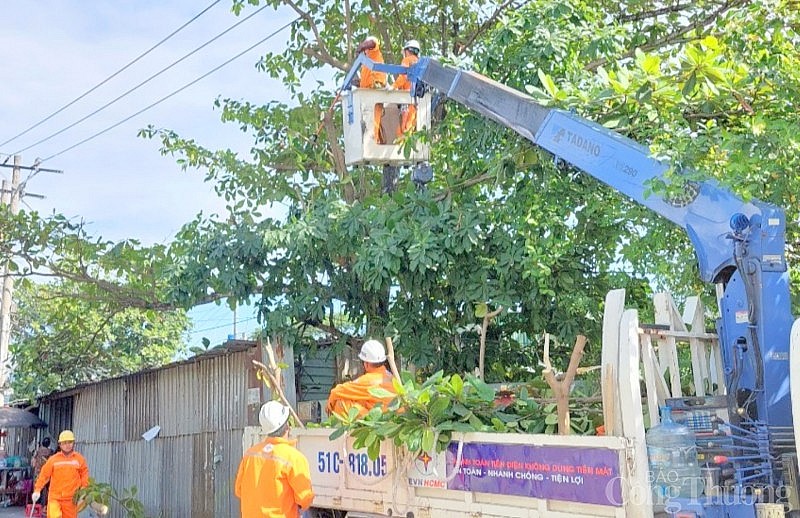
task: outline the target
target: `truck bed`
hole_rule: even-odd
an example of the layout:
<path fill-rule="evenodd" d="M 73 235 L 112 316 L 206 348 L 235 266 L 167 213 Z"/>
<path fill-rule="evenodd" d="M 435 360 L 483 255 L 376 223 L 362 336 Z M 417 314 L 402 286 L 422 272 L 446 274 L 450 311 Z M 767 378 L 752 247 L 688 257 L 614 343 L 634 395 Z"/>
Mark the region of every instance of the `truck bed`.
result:
<path fill-rule="evenodd" d="M 414 455 L 384 442 L 378 460 L 369 459 L 364 449 L 356 450 L 347 436 L 330 441 L 331 429 L 293 430 L 300 449 L 309 460 L 315 496 L 314 508 L 350 511 L 350 516 L 465 517 L 541 517 L 563 518 L 645 516 L 646 511 L 629 498 L 631 456 L 633 451 L 623 437 L 566 436 L 480 433 L 458 434 L 447 450 L 440 453 Z"/>

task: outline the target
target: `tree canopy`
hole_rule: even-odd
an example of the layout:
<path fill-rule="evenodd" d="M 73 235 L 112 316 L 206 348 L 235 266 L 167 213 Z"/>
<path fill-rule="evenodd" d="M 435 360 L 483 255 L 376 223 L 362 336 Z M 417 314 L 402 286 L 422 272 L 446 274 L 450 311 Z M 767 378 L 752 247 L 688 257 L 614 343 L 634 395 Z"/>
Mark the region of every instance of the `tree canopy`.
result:
<path fill-rule="evenodd" d="M 611 288 L 626 287 L 639 302 L 653 285 L 685 293 L 701 289 L 691 247 L 682 231 L 596 181 L 557 162 L 516 135 L 448 101 L 431 135 L 435 180 L 422 192 L 406 180 L 392 196 L 380 193 L 380 170 L 343 167 L 338 110 L 328 109 L 336 95 L 336 83 L 309 84 L 315 72 L 332 69 L 340 81 L 358 42 L 370 33 L 380 37 L 387 61 L 397 62 L 404 39 L 420 39 L 424 54 L 479 72 L 532 95 L 544 104 L 570 109 L 651 147 L 653 154 L 674 164 L 663 183 L 652 184 L 654 192 L 680 191 L 687 180 L 713 178 L 746 198 L 755 196 L 788 208 L 789 222 L 796 222 L 797 162 L 797 12 L 790 1 L 705 1 L 688 3 L 551 1 L 393 3 L 273 0 L 268 4 L 290 6 L 298 15 L 285 51 L 264 56 L 257 66 L 284 83 L 296 102 L 254 105 L 241 100 L 221 100 L 222 121 L 238 124 L 254 138 L 250 158 L 212 149 L 168 131 L 159 132 L 164 152 L 176 155 L 185 168 L 200 168 L 231 201 L 231 221 L 197 220 L 179 235 L 179 283 L 182 296 L 199 296 L 209 280 L 215 291 L 261 294 L 261 310 L 269 329 L 300 339 L 306 325 L 351 341 L 350 332 L 336 327 L 333 316 L 340 306 L 358 335 L 396 334 L 405 356 L 422 365 L 442 366 L 469 358 L 470 333 L 485 308 L 507 307 L 490 333 L 505 343 L 551 330 L 567 342 L 580 331 L 597 340 L 604 293 Z M 280 202 L 289 206 L 286 218 L 263 218 L 259 212 Z M 797 241 L 797 226 L 789 224 L 789 243 Z M 234 10 L 246 9 L 245 2 L 235 1 Z"/>
<path fill-rule="evenodd" d="M 106 303 L 86 298 L 81 291 L 86 287 L 77 282 L 62 280 L 44 284 L 25 280 L 16 290 L 15 338 L 10 350 L 15 369 L 10 383 L 16 398 L 31 398 L 84 383 L 112 377 L 162 365 L 171 361 L 185 349 L 184 341 L 189 321 L 184 311 L 147 311 L 131 307 L 115 308 Z"/>
<path fill-rule="evenodd" d="M 745 198 L 756 197 L 786 208 L 789 262 L 797 261 L 799 175 L 797 119 L 800 65 L 797 3 L 789 0 L 702 0 L 690 2 L 539 0 L 449 2 L 269 0 L 268 5 L 290 7 L 297 15 L 284 50 L 260 58 L 256 67 L 281 81 L 294 100 L 257 105 L 240 99 L 217 99 L 223 123 L 235 124 L 253 138 L 249 156 L 211 148 L 172 131 L 145 128 L 143 135 L 160 139 L 163 153 L 173 155 L 185 169 L 199 169 L 229 203 L 229 213 L 216 218 L 202 216 L 187 224 L 166 249 L 146 250 L 131 273 L 122 266 L 117 276 L 137 283 L 144 264 L 155 274 L 158 289 L 135 291 L 154 308 L 188 307 L 198 301 L 228 296 L 235 302 L 256 296 L 268 331 L 300 344 L 310 328 L 327 333 L 343 344 L 369 336 L 394 335 L 403 357 L 429 369 L 471 370 L 475 365 L 477 326 L 486 312 L 505 307 L 489 328 L 489 366 L 497 378 L 518 376 L 508 365 L 537 362 L 536 349 L 526 344 L 547 330 L 570 344 L 578 333 L 587 334 L 597 353 L 603 297 L 609 289 L 627 287 L 631 304 L 642 306 L 653 286 L 686 295 L 701 290 L 691 244 L 680 229 L 593 179 L 561 163 L 513 133 L 447 100 L 439 107 L 430 139 L 434 180 L 420 191 L 403 174 L 397 191 L 383 195 L 379 167 L 344 167 L 337 90 L 359 41 L 373 33 L 381 40 L 387 62 L 400 62 L 399 49 L 407 38 L 420 40 L 423 54 L 485 75 L 531 95 L 543 104 L 569 109 L 649 146 L 655 156 L 669 160 L 673 167 L 653 192 L 678 194 L 688 180 L 713 179 Z M 262 2 L 233 0 L 235 14 Z M 98 255 L 114 259 L 113 245 Z"/>

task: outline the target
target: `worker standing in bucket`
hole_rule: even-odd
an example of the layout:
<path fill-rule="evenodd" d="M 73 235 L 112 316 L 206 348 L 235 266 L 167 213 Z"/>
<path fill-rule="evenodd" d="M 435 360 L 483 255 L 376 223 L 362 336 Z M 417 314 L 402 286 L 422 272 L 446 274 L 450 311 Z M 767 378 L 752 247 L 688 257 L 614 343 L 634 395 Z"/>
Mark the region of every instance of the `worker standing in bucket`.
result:
<path fill-rule="evenodd" d="M 59 451 L 48 458 L 41 470 L 34 486 L 34 491 L 31 498 L 34 505 L 40 498 L 42 489 L 49 481 L 50 485 L 46 514 L 47 518 L 78 518 L 78 505 L 74 500 L 74 495 L 78 489 L 87 487 L 89 482 L 89 470 L 85 458 L 79 453 L 74 450 L 75 436 L 71 430 L 63 430 L 58 437 Z"/>
<path fill-rule="evenodd" d="M 386 72 L 371 70 L 367 66 L 362 66 L 359 73 L 358 87 L 361 88 L 383 89 L 387 84 L 387 76 Z M 376 63 L 383 64 L 384 60 L 378 39 L 373 36 L 369 36 L 361 42 L 357 48 L 357 54 L 364 54 L 371 60 Z M 373 132 L 376 142 L 383 145 L 386 141 L 385 135 L 382 134 L 381 123 L 384 109 L 382 104 L 376 104 L 374 108 L 374 123 Z"/>
<path fill-rule="evenodd" d="M 401 137 L 405 134 L 409 133 L 416 128 L 416 115 L 417 113 L 416 106 L 410 102 L 401 108 L 401 122 L 398 130 L 397 137 Z M 403 58 L 401 64 L 404 67 L 410 67 L 419 61 L 420 45 L 417 40 L 408 40 L 404 45 L 402 50 Z M 392 86 L 393 89 L 403 91 L 410 91 L 412 85 L 406 74 L 399 74 Z"/>
<path fill-rule="evenodd" d="M 355 380 L 338 385 L 331 390 L 327 405 L 327 412 L 342 417 L 348 415 L 349 409 L 354 408 L 358 409 L 358 415 L 363 416 L 380 403 L 386 409 L 395 396 L 396 392 L 394 388 L 393 377 L 386 367 L 387 356 L 383 344 L 375 339 L 365 341 L 358 356 L 362 361 L 365 373 Z M 380 387 L 391 393 L 393 396 L 377 397 L 370 393 L 370 389 Z"/>
<path fill-rule="evenodd" d="M 259 415 L 259 420 L 263 432 L 269 437 L 246 451 L 240 464 L 235 482 L 235 494 L 241 501 L 241 518 L 281 517 L 292 518 L 300 517 L 300 509 L 304 510 L 310 507 L 313 501 L 314 495 L 311 485 L 310 471 L 307 459 L 295 447 L 296 441 L 288 440 L 290 409 L 275 400 L 262 405 Z"/>

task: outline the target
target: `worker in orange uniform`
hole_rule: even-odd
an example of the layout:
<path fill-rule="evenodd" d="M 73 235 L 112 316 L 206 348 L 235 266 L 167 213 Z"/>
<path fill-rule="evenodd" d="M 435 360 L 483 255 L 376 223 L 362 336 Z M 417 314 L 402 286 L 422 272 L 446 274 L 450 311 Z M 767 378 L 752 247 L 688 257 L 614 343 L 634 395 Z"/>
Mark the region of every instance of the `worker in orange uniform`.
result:
<path fill-rule="evenodd" d="M 60 451 L 49 457 L 45 463 L 35 483 L 32 498 L 34 504 L 39 500 L 42 490 L 46 484 L 50 483 L 46 518 L 78 518 L 78 505 L 74 500 L 74 495 L 78 489 L 87 487 L 89 482 L 89 470 L 86 461 L 82 455 L 74 450 L 75 436 L 71 430 L 65 430 L 60 433 L 58 440 Z"/>
<path fill-rule="evenodd" d="M 416 128 L 416 119 L 417 111 L 415 105 L 410 102 L 401 108 L 401 123 L 398 129 L 397 138 L 412 131 Z M 415 64 L 419 61 L 420 45 L 417 40 L 410 40 L 405 43 L 402 51 L 403 57 L 401 65 L 405 67 L 409 67 Z M 412 85 L 406 74 L 399 74 L 391 87 L 396 90 L 410 91 Z"/>
<path fill-rule="evenodd" d="M 387 85 L 387 73 L 371 70 L 367 66 L 362 66 L 359 75 L 358 88 L 365 88 L 381 89 Z M 384 63 L 384 59 L 381 51 L 379 42 L 377 38 L 373 36 L 368 36 L 365 40 L 360 43 L 357 49 L 357 54 L 363 53 L 375 63 Z M 386 142 L 385 137 L 381 131 L 381 122 L 383 115 L 383 108 L 382 104 L 376 104 L 374 108 L 374 135 L 377 143 L 382 144 Z"/>
<path fill-rule="evenodd" d="M 240 464 L 235 482 L 235 494 L 241 501 L 241 518 L 296 518 L 300 516 L 300 509 L 304 510 L 310 507 L 314 498 L 312 488 L 308 461 L 295 447 L 296 441 L 288 440 L 289 426 L 289 408 L 276 401 L 271 401 L 262 406 L 259 415 L 259 420 L 263 432 L 269 437 L 246 451 Z"/>
<path fill-rule="evenodd" d="M 355 380 L 338 385 L 331 390 L 327 405 L 328 413 L 343 417 L 348 415 L 350 408 L 358 408 L 358 416 L 363 416 L 380 403 L 385 410 L 396 395 L 393 383 L 393 377 L 385 365 L 387 358 L 383 344 L 376 340 L 368 340 L 363 344 L 358 357 L 362 360 L 365 373 Z M 378 397 L 370 393 L 370 389 L 379 387 L 391 392 L 392 396 Z"/>

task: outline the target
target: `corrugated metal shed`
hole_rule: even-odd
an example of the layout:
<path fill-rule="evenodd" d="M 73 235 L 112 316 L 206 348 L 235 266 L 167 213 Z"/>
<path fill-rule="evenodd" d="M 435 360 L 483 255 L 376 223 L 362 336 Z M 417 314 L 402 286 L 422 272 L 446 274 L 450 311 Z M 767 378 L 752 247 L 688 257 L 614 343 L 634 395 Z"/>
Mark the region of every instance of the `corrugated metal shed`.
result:
<path fill-rule="evenodd" d="M 297 367 L 296 371 L 299 378 L 299 401 L 307 401 L 322 400 L 327 399 L 331 389 L 336 380 L 336 356 L 333 347 L 320 347 L 315 350 L 308 350 L 298 355 Z"/>
<path fill-rule="evenodd" d="M 56 436 L 63 428 L 73 428 L 77 437 L 77 448 L 87 459 L 92 477 L 97 481 L 109 483 L 118 491 L 135 486 L 148 514 L 154 516 L 231 517 L 240 515 L 238 499 L 233 495 L 233 484 L 242 452 L 242 439 L 245 426 L 257 424 L 258 409 L 265 398 L 263 385 L 256 377 L 251 365 L 251 359 L 263 360 L 262 348 L 254 342 L 232 341 L 205 354 L 160 368 L 78 387 L 41 398 L 39 416 L 48 423 L 50 436 Z M 142 434 L 154 426 L 160 426 L 160 433 L 151 441 L 143 440 Z M 112 507 L 111 517 L 124 516 Z"/>

